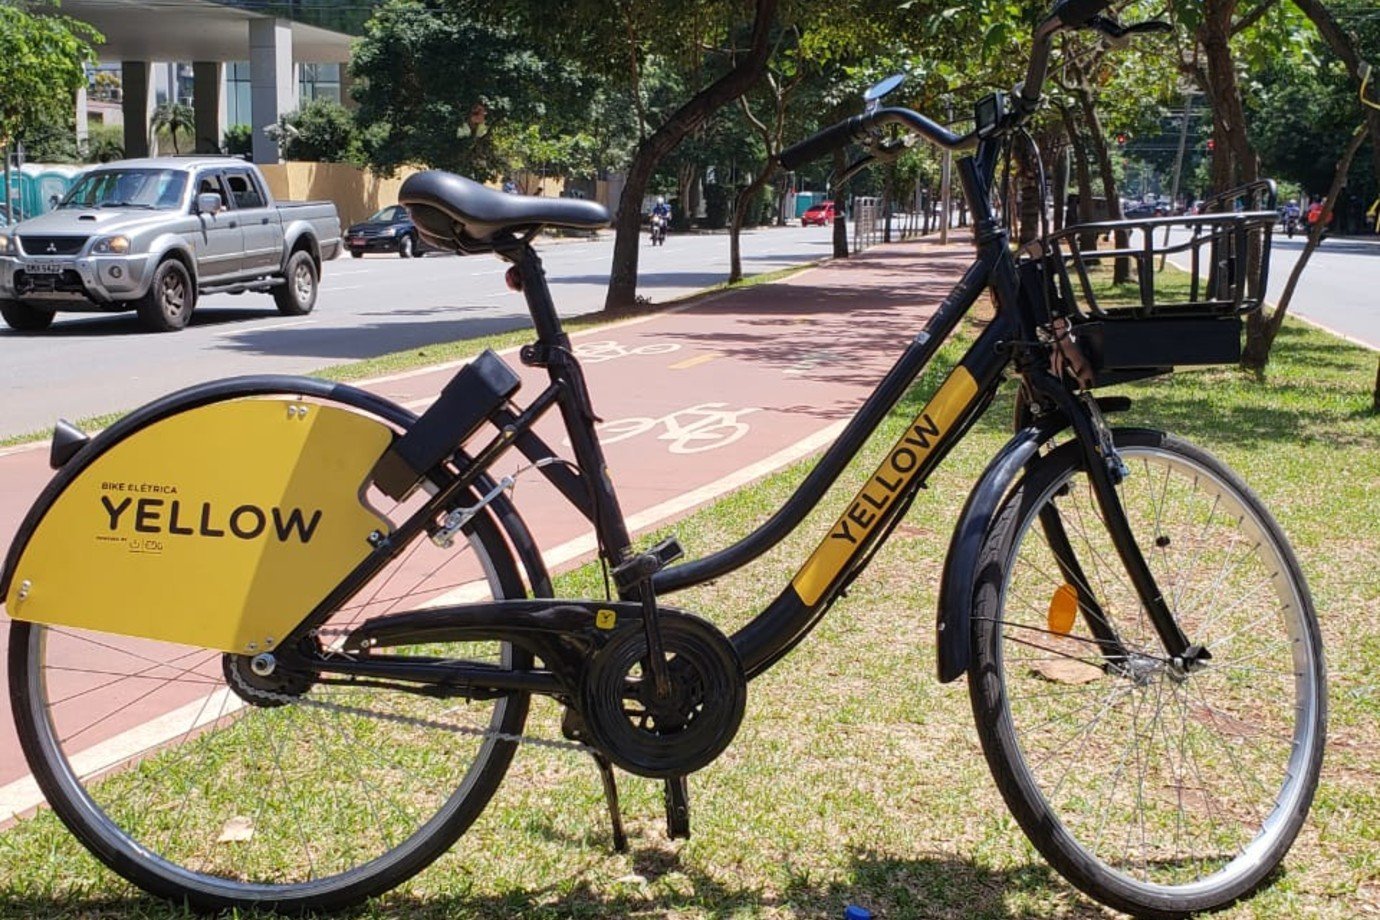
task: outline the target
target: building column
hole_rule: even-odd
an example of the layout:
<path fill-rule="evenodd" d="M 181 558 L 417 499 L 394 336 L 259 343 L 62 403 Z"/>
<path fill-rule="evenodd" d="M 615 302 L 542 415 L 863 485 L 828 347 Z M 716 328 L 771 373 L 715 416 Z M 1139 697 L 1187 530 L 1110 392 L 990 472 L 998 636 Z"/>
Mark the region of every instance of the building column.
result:
<path fill-rule="evenodd" d="M 215 61 L 193 61 L 193 104 L 195 115 L 195 153 L 219 153 L 224 129 L 224 106 L 222 97 L 223 65 Z"/>
<path fill-rule="evenodd" d="M 151 100 L 154 88 L 149 78 L 150 67 L 147 61 L 123 61 L 121 65 L 122 75 L 122 110 L 124 134 L 124 150 L 126 158 L 145 157 L 149 155 L 150 146 L 149 129 L 152 107 Z"/>
<path fill-rule="evenodd" d="M 358 109 L 358 104 L 351 94 L 353 80 L 349 70 L 349 62 L 340 62 L 340 84 L 341 102 L 344 107 L 353 112 Z"/>
<path fill-rule="evenodd" d="M 278 123 L 280 117 L 296 109 L 296 86 L 293 79 L 292 38 L 290 21 L 282 19 L 256 19 L 250 21 L 250 66 L 253 163 L 279 163 L 278 143 L 263 130 Z"/>
<path fill-rule="evenodd" d="M 75 119 L 76 137 L 79 149 L 84 149 L 89 139 L 88 104 L 87 86 L 83 85 L 77 89 L 75 96 Z"/>

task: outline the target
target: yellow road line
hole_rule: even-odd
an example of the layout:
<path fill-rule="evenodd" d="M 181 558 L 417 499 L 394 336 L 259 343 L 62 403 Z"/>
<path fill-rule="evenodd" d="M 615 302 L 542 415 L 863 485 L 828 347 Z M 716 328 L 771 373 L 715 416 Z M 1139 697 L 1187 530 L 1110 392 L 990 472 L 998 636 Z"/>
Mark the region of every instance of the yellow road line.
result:
<path fill-rule="evenodd" d="M 669 370 L 679 370 L 691 368 L 709 362 L 722 356 L 722 353 L 712 352 L 707 352 L 669 366 Z"/>

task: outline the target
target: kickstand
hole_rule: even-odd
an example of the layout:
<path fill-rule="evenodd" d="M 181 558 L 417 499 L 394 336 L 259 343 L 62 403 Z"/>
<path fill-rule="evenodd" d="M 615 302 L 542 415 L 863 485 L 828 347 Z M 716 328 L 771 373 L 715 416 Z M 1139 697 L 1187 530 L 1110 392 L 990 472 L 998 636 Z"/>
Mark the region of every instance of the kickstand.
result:
<path fill-rule="evenodd" d="M 689 839 L 691 835 L 690 830 L 690 814 L 687 776 L 677 776 L 664 779 L 664 798 L 666 811 L 667 835 L 669 839 Z"/>
<path fill-rule="evenodd" d="M 610 813 L 614 851 L 621 853 L 626 852 L 628 848 L 627 839 L 621 816 L 618 791 L 611 763 L 604 755 L 596 753 L 592 755 L 599 770 Z"/>

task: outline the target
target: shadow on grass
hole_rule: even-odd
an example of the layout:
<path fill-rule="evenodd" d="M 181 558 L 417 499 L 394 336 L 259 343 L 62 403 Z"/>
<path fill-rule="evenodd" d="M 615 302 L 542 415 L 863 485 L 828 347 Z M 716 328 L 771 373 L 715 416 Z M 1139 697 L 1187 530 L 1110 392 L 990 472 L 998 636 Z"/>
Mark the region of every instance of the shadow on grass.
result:
<path fill-rule="evenodd" d="M 573 877 L 545 887 L 517 888 L 498 894 L 387 895 L 357 908 L 313 916 L 321 918 L 439 920 L 522 917 L 526 920 L 571 920 L 587 918 L 690 916 L 716 918 L 761 916 L 839 917 L 849 903 L 863 906 L 887 920 L 953 917 L 998 920 L 1105 917 L 1106 913 L 1079 896 L 1046 865 L 1038 862 L 996 871 L 950 855 L 903 859 L 854 849 L 840 879 L 814 880 L 806 869 L 792 874 L 783 886 L 743 887 L 684 864 L 677 850 L 633 841 L 631 875 L 625 880 L 596 884 L 587 877 Z M 283 916 L 258 910 L 201 915 L 149 897 L 94 897 L 6 899 L 0 892 L 0 918 L 51 918 L 55 920 L 164 920 L 211 916 L 252 920 Z"/>

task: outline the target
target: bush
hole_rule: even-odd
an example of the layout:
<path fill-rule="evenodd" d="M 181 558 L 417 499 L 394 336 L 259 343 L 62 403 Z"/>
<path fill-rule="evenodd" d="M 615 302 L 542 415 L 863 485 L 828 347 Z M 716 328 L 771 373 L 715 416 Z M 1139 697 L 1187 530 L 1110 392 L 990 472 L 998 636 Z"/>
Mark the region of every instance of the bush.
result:
<path fill-rule="evenodd" d="M 85 162 L 102 163 L 124 158 L 124 131 L 122 125 L 90 124 L 83 158 Z"/>
<path fill-rule="evenodd" d="M 723 185 L 714 184 L 705 186 L 705 195 L 706 217 L 703 225 L 709 229 L 723 229 L 727 224 L 728 214 L 732 199 L 731 189 Z"/>
<path fill-rule="evenodd" d="M 359 134 L 353 116 L 339 103 L 326 99 L 314 99 L 298 111 L 281 119 L 277 130 L 282 156 L 288 160 L 327 162 L 356 162 L 360 161 Z"/>
<path fill-rule="evenodd" d="M 245 124 L 236 124 L 228 127 L 224 134 L 221 147 L 224 153 L 235 156 L 252 156 L 252 126 Z"/>

